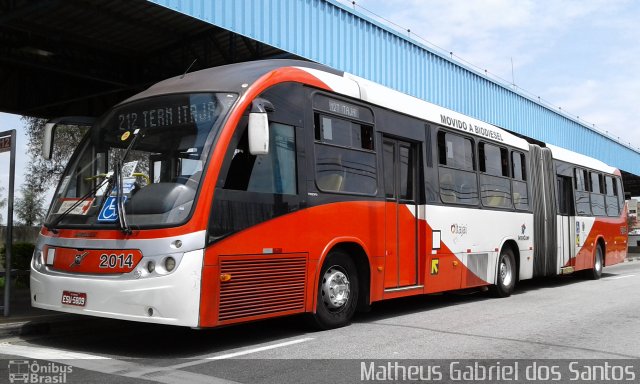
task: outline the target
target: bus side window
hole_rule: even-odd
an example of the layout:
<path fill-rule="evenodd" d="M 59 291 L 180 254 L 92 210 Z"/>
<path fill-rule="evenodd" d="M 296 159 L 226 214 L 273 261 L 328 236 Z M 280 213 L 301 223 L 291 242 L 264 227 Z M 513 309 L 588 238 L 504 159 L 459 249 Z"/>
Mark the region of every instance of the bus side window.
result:
<path fill-rule="evenodd" d="M 618 214 L 619 216 L 625 204 L 624 197 L 624 193 L 620 177 L 616 177 L 615 180 L 616 189 L 618 201 Z"/>
<path fill-rule="evenodd" d="M 376 165 L 376 156 L 374 150 L 374 127 L 370 124 L 323 114 L 316 112 L 314 116 L 315 140 L 314 149 L 315 155 L 316 185 L 320 191 L 370 195 L 375 195 L 377 190 Z"/>
<path fill-rule="evenodd" d="M 233 150 L 233 155 L 224 185 L 224 189 L 252 192 L 297 195 L 295 136 L 294 127 L 273 122 L 270 125 L 270 149 L 269 154 L 256 156 L 249 153 L 247 128 L 245 128 L 237 145 Z"/>
<path fill-rule="evenodd" d="M 508 152 L 506 148 L 499 147 L 488 143 L 480 142 L 478 145 L 480 175 L 481 201 L 484 206 L 494 208 L 512 208 L 511 183 L 509 179 Z"/>
<path fill-rule="evenodd" d="M 512 184 L 514 207 L 519 210 L 529 210 L 527 181 L 525 157 L 523 153 L 515 151 L 511 151 L 512 163 L 512 173 L 513 177 Z"/>
<path fill-rule="evenodd" d="M 479 201 L 478 196 L 477 174 L 475 170 L 475 159 L 474 146 L 472 140 L 459 135 L 443 131 L 438 132 L 438 151 L 439 165 L 438 169 L 439 177 L 440 197 L 443 203 L 447 204 L 450 203 L 472 205 L 477 205 Z"/>
<path fill-rule="evenodd" d="M 610 216 L 619 216 L 619 211 L 617 193 L 617 186 L 612 176 L 606 176 L 605 179 L 606 207 L 607 215 Z"/>
<path fill-rule="evenodd" d="M 591 188 L 591 195 L 590 193 L 592 215 L 597 216 L 602 216 L 606 215 L 605 202 L 605 198 L 603 189 L 603 178 L 602 174 L 594 172 L 590 172 Z"/>
<path fill-rule="evenodd" d="M 575 195 L 576 215 L 591 215 L 591 208 L 589 192 L 589 180 L 587 176 L 587 171 L 579 168 L 574 168 L 575 182 Z"/>

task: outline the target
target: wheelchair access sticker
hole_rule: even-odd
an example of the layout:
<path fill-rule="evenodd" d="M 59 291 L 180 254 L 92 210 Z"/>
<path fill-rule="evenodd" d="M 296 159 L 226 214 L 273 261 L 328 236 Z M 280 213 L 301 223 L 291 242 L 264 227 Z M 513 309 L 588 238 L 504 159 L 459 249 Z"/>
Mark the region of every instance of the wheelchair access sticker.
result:
<path fill-rule="evenodd" d="M 117 207 L 116 196 L 108 196 L 98 216 L 97 222 L 114 222 L 118 220 L 118 212 Z M 125 202 L 127 198 L 125 195 L 123 198 L 123 202 Z"/>

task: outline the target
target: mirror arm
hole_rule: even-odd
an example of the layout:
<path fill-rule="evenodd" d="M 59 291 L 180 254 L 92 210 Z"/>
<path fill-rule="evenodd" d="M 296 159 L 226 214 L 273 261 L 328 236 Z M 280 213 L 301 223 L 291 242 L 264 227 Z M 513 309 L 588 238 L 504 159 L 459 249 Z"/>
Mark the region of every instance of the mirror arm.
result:
<path fill-rule="evenodd" d="M 96 118 L 85 116 L 68 116 L 66 117 L 60 117 L 49 120 L 45 125 L 42 146 L 42 155 L 46 160 L 50 160 L 53 155 L 53 149 L 55 132 L 58 125 L 67 125 L 90 126 L 94 124 Z"/>

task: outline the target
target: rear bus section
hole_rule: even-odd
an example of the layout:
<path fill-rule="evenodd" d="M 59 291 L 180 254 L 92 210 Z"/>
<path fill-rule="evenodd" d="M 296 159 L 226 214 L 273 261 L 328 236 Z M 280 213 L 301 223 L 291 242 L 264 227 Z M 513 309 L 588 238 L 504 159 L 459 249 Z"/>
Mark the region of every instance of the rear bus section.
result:
<path fill-rule="evenodd" d="M 595 160 L 549 145 L 533 144 L 502 129 L 391 90 L 359 78 L 312 63 L 279 60 L 238 64 L 196 72 L 161 83 L 117 106 L 94 125 L 70 161 L 56 193 L 32 263 L 32 303 L 36 307 L 74 313 L 193 327 L 212 327 L 307 312 L 319 328 L 346 326 L 356 310 L 366 310 L 372 302 L 406 296 L 489 286 L 496 297 L 510 296 L 519 280 L 585 270 L 598 277 L 603 266 L 621 262 L 627 249 L 620 172 Z"/>

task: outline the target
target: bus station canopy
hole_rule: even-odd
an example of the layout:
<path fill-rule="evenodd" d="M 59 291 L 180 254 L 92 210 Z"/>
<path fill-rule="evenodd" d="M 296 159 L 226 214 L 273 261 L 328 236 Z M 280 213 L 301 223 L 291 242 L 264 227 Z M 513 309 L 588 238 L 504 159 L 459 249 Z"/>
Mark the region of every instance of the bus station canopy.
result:
<path fill-rule="evenodd" d="M 113 1 L 83 0 L 7 0 L 0 3 L 0 112 L 47 118 L 76 115 L 98 116 L 116 103 L 146 88 L 157 81 L 189 71 L 237 62 L 267 58 L 296 58 L 296 56 L 205 22 L 146 1 L 117 0 Z"/>

